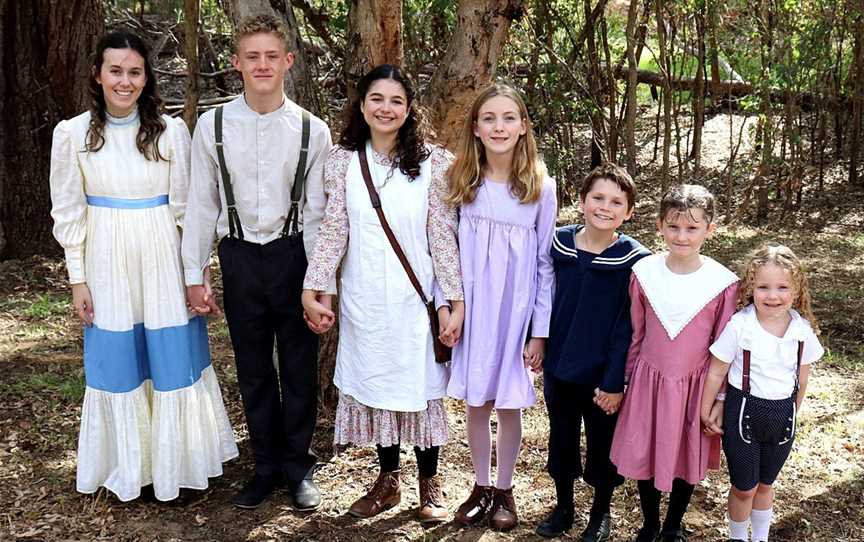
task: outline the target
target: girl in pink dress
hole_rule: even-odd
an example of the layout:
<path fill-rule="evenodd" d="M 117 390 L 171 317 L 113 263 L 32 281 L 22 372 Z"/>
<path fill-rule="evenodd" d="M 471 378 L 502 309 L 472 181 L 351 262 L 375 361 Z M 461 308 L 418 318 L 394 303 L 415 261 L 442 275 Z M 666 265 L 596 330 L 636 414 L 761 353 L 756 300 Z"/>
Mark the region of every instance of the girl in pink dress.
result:
<path fill-rule="evenodd" d="M 449 203 L 459 206 L 460 218 L 458 234 L 465 299 L 464 337 L 454 348 L 448 395 L 466 401 L 468 438 L 476 479 L 472 493 L 456 512 L 456 520 L 466 526 L 487 519 L 491 528 L 503 531 L 513 528 L 518 521 L 512 490 L 512 480 L 521 442 L 521 411 L 536 402 L 531 371 L 540 369 L 550 322 L 553 274 L 550 251 L 556 215 L 556 188 L 537 152 L 526 107 L 518 93 L 507 85 L 496 84 L 477 95 L 460 137 L 454 163 L 449 172 L 450 190 Z M 496 481 L 491 485 L 491 442 L 490 419 L 493 407 L 497 415 Z"/>
<path fill-rule="evenodd" d="M 634 265 L 630 289 L 633 333 L 624 378 L 629 382 L 614 435 L 610 457 L 621 475 L 637 480 L 644 524 L 635 539 L 639 542 L 671 542 L 686 541 L 681 522 L 696 484 L 704 478 L 708 468 L 719 468 L 720 439 L 702 432 L 700 424 L 700 406 L 703 386 L 710 363 L 709 347 L 720 334 L 736 308 L 737 276 L 714 260 L 700 254 L 701 245 L 713 233 L 714 198 L 705 188 L 695 185 L 680 185 L 671 189 L 661 200 L 657 225 L 669 251 L 644 258 Z M 671 492 L 666 518 L 661 529 L 659 507 L 661 492 Z"/>

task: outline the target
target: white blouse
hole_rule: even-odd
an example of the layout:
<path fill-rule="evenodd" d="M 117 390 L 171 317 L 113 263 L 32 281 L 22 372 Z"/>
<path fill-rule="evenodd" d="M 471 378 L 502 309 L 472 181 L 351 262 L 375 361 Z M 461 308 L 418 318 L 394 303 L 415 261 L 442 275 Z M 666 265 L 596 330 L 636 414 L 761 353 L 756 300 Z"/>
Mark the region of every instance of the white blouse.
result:
<path fill-rule="evenodd" d="M 50 184 L 54 225 L 53 234 L 64 249 L 70 284 L 86 282 L 84 262 L 88 213 L 87 196 L 101 196 L 126 199 L 143 199 L 167 194 L 171 211 L 178 225 L 182 224 L 185 212 L 189 183 L 189 165 L 190 135 L 184 121 L 163 115 L 167 127 L 158 141 L 158 147 L 165 160 L 147 160 L 137 149 L 136 142 L 139 126 L 137 111 L 123 119 L 109 118 L 104 127 L 104 145 L 96 152 L 86 151 L 86 141 L 90 120 L 90 113 L 86 112 L 71 119 L 59 122 L 54 131 L 51 155 Z"/>

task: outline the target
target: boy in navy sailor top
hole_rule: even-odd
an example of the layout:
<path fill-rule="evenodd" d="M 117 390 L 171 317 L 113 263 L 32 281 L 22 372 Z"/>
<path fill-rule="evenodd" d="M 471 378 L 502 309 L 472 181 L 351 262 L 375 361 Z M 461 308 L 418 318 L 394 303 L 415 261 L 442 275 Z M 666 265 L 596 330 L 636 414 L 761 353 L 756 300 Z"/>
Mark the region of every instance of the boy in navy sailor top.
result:
<path fill-rule="evenodd" d="M 537 528 L 536 533 L 545 537 L 557 537 L 571 528 L 574 520 L 573 483 L 580 475 L 595 491 L 589 521 L 581 537 L 583 541 L 607 540 L 611 528 L 609 511 L 614 488 L 624 481 L 608 458 L 624 388 L 624 370 L 632 331 L 628 288 L 633 264 L 651 253 L 636 240 L 616 231 L 632 215 L 635 207 L 636 190 L 634 182 L 625 169 L 610 163 L 596 167 L 584 178 L 580 191 L 580 207 L 584 216 L 584 224 L 561 227 L 556 231 L 551 251 L 555 270 L 555 288 L 550 330 L 544 367 L 544 394 L 550 422 L 548 472 L 555 482 L 557 503 L 553 511 Z M 583 420 L 588 444 L 584 470 L 581 463 L 580 436 Z"/>

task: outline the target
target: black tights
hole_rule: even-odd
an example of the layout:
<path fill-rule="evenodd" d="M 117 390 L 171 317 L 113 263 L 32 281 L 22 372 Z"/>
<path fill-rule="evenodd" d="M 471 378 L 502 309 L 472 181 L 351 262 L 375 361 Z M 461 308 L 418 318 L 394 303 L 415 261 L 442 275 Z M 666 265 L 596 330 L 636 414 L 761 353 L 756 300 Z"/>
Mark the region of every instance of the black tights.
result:
<path fill-rule="evenodd" d="M 673 487 L 670 494 L 668 510 L 662 529 L 665 532 L 673 531 L 681 529 L 681 523 L 685 512 L 688 506 L 695 487 L 681 479 L 677 478 L 673 482 Z M 655 488 L 653 479 L 648 480 L 639 480 L 637 484 L 640 497 L 640 505 L 642 510 L 644 526 L 654 529 L 660 528 L 660 502 L 661 492 Z"/>
<path fill-rule="evenodd" d="M 415 446 L 414 451 L 420 476 L 424 478 L 429 478 L 437 475 L 437 471 L 439 452 L 440 448 L 435 446 L 424 449 Z M 398 444 L 387 447 L 377 446 L 378 459 L 381 472 L 391 472 L 400 469 L 400 447 Z"/>

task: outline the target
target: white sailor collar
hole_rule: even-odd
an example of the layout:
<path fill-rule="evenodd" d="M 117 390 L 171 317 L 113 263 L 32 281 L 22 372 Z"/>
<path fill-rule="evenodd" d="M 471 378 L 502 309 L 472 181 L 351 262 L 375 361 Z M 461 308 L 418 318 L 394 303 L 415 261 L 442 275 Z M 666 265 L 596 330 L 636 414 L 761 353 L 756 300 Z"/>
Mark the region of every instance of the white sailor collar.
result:
<path fill-rule="evenodd" d="M 667 252 L 644 257 L 633 266 L 633 270 L 646 297 L 670 339 L 674 340 L 677 336 L 704 307 L 728 287 L 738 281 L 738 277 L 726 267 L 707 256 L 701 256 L 703 264 L 697 271 L 684 275 L 674 274 L 666 265 Z"/>
<path fill-rule="evenodd" d="M 617 240 L 598 255 L 591 260 L 589 267 L 596 269 L 610 269 L 630 268 L 636 260 L 641 259 L 651 253 L 637 241 L 625 234 L 619 234 Z M 583 229 L 585 225 L 571 225 L 557 228 L 553 237 L 551 252 L 554 259 L 561 260 L 578 260 L 579 257 L 574 235 Z"/>
<path fill-rule="evenodd" d="M 779 342 L 804 342 L 812 331 L 810 324 L 795 309 L 790 309 L 791 320 L 783 337 L 776 337 L 767 332 L 759 323 L 754 305 L 750 304 L 732 317 L 736 320 L 735 324 L 739 329 L 739 346 L 745 350 L 753 350 L 758 338 L 757 334 L 771 336 Z"/>

